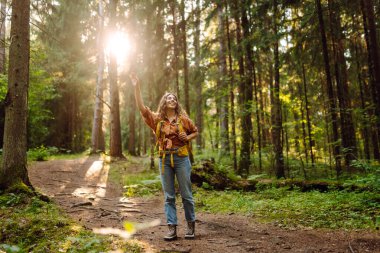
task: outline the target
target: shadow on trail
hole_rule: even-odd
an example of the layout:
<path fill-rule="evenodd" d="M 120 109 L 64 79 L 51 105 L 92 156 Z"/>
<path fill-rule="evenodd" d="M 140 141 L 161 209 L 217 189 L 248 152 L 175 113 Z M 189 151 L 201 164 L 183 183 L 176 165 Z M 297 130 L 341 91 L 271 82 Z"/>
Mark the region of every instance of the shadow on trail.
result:
<path fill-rule="evenodd" d="M 114 226 L 120 223 L 122 219 L 126 217 L 126 212 L 139 212 L 136 206 L 142 205 L 138 203 L 122 196 L 121 189 L 109 183 L 109 165 L 104 163 L 99 156 L 88 156 L 90 157 L 68 160 L 58 160 L 34 163 L 29 170 L 29 175 L 34 186 L 50 197 L 60 205 L 63 206 L 68 213 L 76 213 L 76 218 L 78 217 L 86 223 L 105 226 L 111 220 L 118 221 L 112 224 Z M 106 217 L 104 224 L 101 222 L 103 217 Z M 94 210 L 97 216 L 91 215 Z"/>
<path fill-rule="evenodd" d="M 109 164 L 104 162 L 98 154 L 83 158 L 37 162 L 31 165 L 28 172 L 31 181 L 34 187 L 49 197 L 60 206 L 73 218 L 81 223 L 86 227 L 90 229 L 96 228 L 109 227 L 123 229 L 123 221 L 129 221 L 142 223 L 159 218 L 163 219 L 163 212 L 159 202 L 155 203 L 142 201 L 138 199 L 127 198 L 123 196 L 121 187 L 112 183 L 109 178 L 109 172 L 110 168 Z M 153 204 L 158 213 L 153 213 L 147 214 L 144 210 L 153 208 L 144 206 Z M 147 243 L 144 247 L 149 251 L 153 251 Z"/>

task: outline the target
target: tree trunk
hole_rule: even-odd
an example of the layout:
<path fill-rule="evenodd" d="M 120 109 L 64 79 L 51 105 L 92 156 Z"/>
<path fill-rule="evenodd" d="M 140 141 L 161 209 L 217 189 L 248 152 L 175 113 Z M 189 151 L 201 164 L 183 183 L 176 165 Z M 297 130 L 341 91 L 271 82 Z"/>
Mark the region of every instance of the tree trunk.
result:
<path fill-rule="evenodd" d="M 8 91 L 5 102 L 6 104 L 5 129 L 4 134 L 3 158 L 0 176 L 0 189 L 6 189 L 16 184 L 21 183 L 31 186 L 28 176 L 27 169 L 27 125 L 28 103 L 29 71 L 30 45 L 30 27 L 29 23 L 30 15 L 30 0 L 19 1 L 13 0 L 11 6 L 12 6 L 11 31 L 10 35 L 12 39 L 10 47 L 8 77 Z"/>
<path fill-rule="evenodd" d="M 105 151 L 105 143 L 103 129 L 102 130 L 103 122 L 103 109 L 104 77 L 103 78 L 104 71 L 104 45 L 103 40 L 104 32 L 104 14 L 103 1 L 99 1 L 99 5 L 98 14 L 99 18 L 98 23 L 98 36 L 97 40 L 98 56 L 97 58 L 98 62 L 96 92 L 94 115 L 92 134 L 92 140 L 91 153 L 94 153 L 98 151 Z"/>
<path fill-rule="evenodd" d="M 274 48 L 274 70 L 275 76 L 274 81 L 273 92 L 272 117 L 272 140 L 274 151 L 274 163 L 275 173 L 277 178 L 281 178 L 285 177 L 284 162 L 283 154 L 282 137 L 282 118 L 280 96 L 280 76 L 279 71 L 280 67 L 279 56 L 279 50 L 278 39 L 275 39 L 273 44 Z M 274 7 L 273 16 L 273 25 L 274 35 L 278 36 L 277 26 L 277 22 L 278 8 L 277 0 L 273 0 L 273 9 Z"/>
<path fill-rule="evenodd" d="M 5 24 L 6 18 L 6 0 L 1 0 L 1 7 L 0 12 L 1 10 L 0 23 L 1 21 L 0 28 L 0 73 L 1 73 L 5 75 L 6 73 L 6 36 L 5 38 L 6 32 L 6 28 Z M 3 144 L 4 130 L 5 108 L 4 104 L 0 102 L 0 147 L 1 149 Z"/>
<path fill-rule="evenodd" d="M 6 74 L 6 42 L 6 24 L 5 26 L 6 18 L 6 0 L 1 0 L 0 17 L 0 63 L 0 73 L 5 74 Z"/>
<path fill-rule="evenodd" d="M 244 48 L 245 58 L 246 71 L 245 80 L 246 85 L 245 92 L 245 108 L 243 112 L 244 116 L 244 127 L 247 128 L 246 135 L 242 138 L 247 138 L 249 143 L 248 142 L 249 150 L 248 157 L 245 159 L 250 159 L 251 148 L 254 144 L 252 120 L 251 117 L 252 113 L 251 110 L 251 106 L 253 99 L 253 87 L 252 83 L 254 78 L 255 80 L 254 67 L 255 69 L 252 50 L 251 34 L 250 31 L 250 24 L 248 18 L 248 14 L 249 10 L 250 2 L 246 0 L 244 0 L 241 5 L 241 18 L 242 22 L 241 23 L 243 31 Z M 247 175 L 249 173 L 248 168 L 246 170 Z"/>
<path fill-rule="evenodd" d="M 330 71 L 329 54 L 327 46 L 327 41 L 326 37 L 325 28 L 322 12 L 322 8 L 320 0 L 315 0 L 318 16 L 322 47 L 323 54 L 326 79 L 327 90 L 328 100 L 328 106 L 329 104 L 328 110 L 330 115 L 332 126 L 332 136 L 333 154 L 335 161 L 335 169 L 338 177 L 340 176 L 342 171 L 341 166 L 339 137 L 338 130 L 338 123 L 337 110 L 335 98 L 333 89 L 333 85 Z"/>
<path fill-rule="evenodd" d="M 219 151 L 219 156 L 221 157 L 229 154 L 230 149 L 229 148 L 228 122 L 228 96 L 226 91 L 227 81 L 226 83 L 227 75 L 226 56 L 225 33 L 224 10 L 224 1 L 217 2 L 218 16 L 218 31 L 219 49 L 218 56 L 219 76 L 217 82 L 217 88 L 218 90 L 217 95 L 219 98 L 219 103 L 218 107 L 220 108 L 219 117 L 219 137 L 221 145 Z"/>
<path fill-rule="evenodd" d="M 260 115 L 260 110 L 263 108 L 260 108 L 259 101 L 258 86 L 256 76 L 255 63 L 253 66 L 254 86 L 254 92 L 256 111 L 256 119 L 257 129 L 258 143 L 259 163 L 259 170 L 261 173 L 262 169 L 262 138 L 261 125 L 260 120 L 261 122 Z"/>
<path fill-rule="evenodd" d="M 239 5 L 239 1 L 235 0 L 233 3 L 233 8 L 232 12 L 235 20 L 236 26 L 237 55 L 238 59 L 239 73 L 240 80 L 239 81 L 239 97 L 238 101 L 241 112 L 241 118 L 240 116 L 241 124 L 241 138 L 240 159 L 238 169 L 238 174 L 244 176 L 248 176 L 248 173 L 251 162 L 250 161 L 250 134 L 249 130 L 246 126 L 246 121 L 245 113 L 247 101 L 245 96 L 246 94 L 245 69 L 244 63 L 243 44 L 241 30 L 240 12 Z"/>
<path fill-rule="evenodd" d="M 374 13 L 373 8 L 373 4 L 372 0 L 360 0 L 363 18 L 363 24 L 364 28 L 368 54 L 368 63 L 370 79 L 370 84 L 373 103 L 375 107 L 374 112 L 371 112 L 373 118 L 375 122 L 375 129 L 377 130 L 372 129 L 372 139 L 373 147 L 374 159 L 380 160 L 379 138 L 380 134 L 380 93 L 380 64 L 377 40 L 377 36 L 376 29 Z"/>
<path fill-rule="evenodd" d="M 299 96 L 301 99 L 300 112 L 301 110 L 301 123 L 303 139 L 303 145 L 306 162 L 306 166 L 307 165 L 309 164 L 308 149 L 306 138 L 307 138 L 305 122 L 305 113 L 303 97 L 301 85 L 299 83 L 298 88 L 299 92 Z"/>
<path fill-rule="evenodd" d="M 367 90 L 365 82 L 363 79 L 362 74 L 362 68 L 360 63 L 358 42 L 355 38 L 353 44 L 352 42 L 352 47 L 354 48 L 357 73 L 357 80 L 359 88 L 360 94 L 360 101 L 361 109 L 363 113 L 362 119 L 360 123 L 363 126 L 359 127 L 361 128 L 361 134 L 363 138 L 364 154 L 365 159 L 370 160 L 370 140 L 369 135 L 370 137 L 370 132 L 369 125 L 370 127 L 370 122 L 368 122 L 369 117 L 369 113 L 367 108 L 366 107 L 366 99 L 364 99 L 371 96 L 365 96 L 364 94 L 364 90 Z M 353 20 L 355 20 L 356 21 L 354 17 Z M 361 56 L 362 52 L 360 52 Z"/>
<path fill-rule="evenodd" d="M 262 73 L 260 66 L 258 66 L 258 75 L 257 73 L 258 79 L 258 84 L 259 102 L 261 110 L 260 111 L 260 122 L 259 122 L 261 126 L 262 144 L 262 147 L 266 147 L 268 145 L 270 137 L 268 136 L 270 135 L 268 130 L 269 128 L 269 124 L 267 124 L 267 118 L 265 114 L 264 110 L 266 107 L 266 102 L 265 104 L 266 98 L 263 94 L 263 84 L 261 76 L 261 71 Z"/>
<path fill-rule="evenodd" d="M 172 29 L 171 28 L 173 39 L 173 55 L 172 64 L 175 77 L 175 87 L 178 99 L 180 98 L 179 76 L 178 67 L 178 43 L 179 39 L 177 37 L 177 24 L 176 22 L 177 18 L 176 13 L 177 1 L 175 0 L 171 0 L 170 3 L 171 12 L 173 20 Z"/>
<path fill-rule="evenodd" d="M 312 136 L 312 131 L 310 115 L 309 108 L 309 104 L 307 90 L 307 83 L 306 78 L 305 67 L 303 63 L 302 65 L 302 69 L 303 89 L 305 102 L 306 118 L 306 119 L 308 131 L 308 138 L 309 148 L 312 165 L 313 169 L 315 165 L 315 163 L 313 149 L 314 144 L 314 140 Z M 307 149 L 306 145 L 305 148 L 306 149 Z"/>
<path fill-rule="evenodd" d="M 129 115 L 129 119 L 128 121 L 129 125 L 128 144 L 128 151 L 130 155 L 137 156 L 136 149 L 136 105 L 134 95 L 132 91 L 133 90 L 130 90 L 129 99 L 129 108 L 130 106 Z"/>
<path fill-rule="evenodd" d="M 121 135 L 120 115 L 119 100 L 118 74 L 117 71 L 117 62 L 116 55 L 111 53 L 109 57 L 109 71 L 110 93 L 110 146 L 110 157 L 116 157 L 123 158 L 122 150 Z M 110 28 L 113 33 L 116 29 L 116 12 L 117 0 L 110 0 Z"/>
<path fill-rule="evenodd" d="M 235 87 L 234 82 L 235 84 L 233 69 L 232 65 L 233 65 L 232 55 L 231 48 L 231 36 L 229 26 L 230 26 L 228 16 L 226 16 L 226 29 L 227 37 L 228 55 L 229 65 L 228 63 L 229 71 L 229 78 L 230 82 L 229 86 L 230 96 L 230 111 L 231 121 L 232 137 L 231 135 L 233 154 L 233 167 L 235 172 L 237 172 L 238 168 L 237 163 L 237 153 L 236 134 L 236 130 L 235 109 L 235 100 L 234 89 Z"/>
<path fill-rule="evenodd" d="M 190 116 L 190 111 L 189 90 L 189 81 L 187 53 L 187 43 L 186 26 L 187 24 L 185 14 L 185 0 L 182 0 L 181 5 L 181 9 L 180 7 L 182 20 L 181 23 L 182 45 L 183 60 L 184 78 L 184 93 L 185 109 L 189 116 Z"/>
<path fill-rule="evenodd" d="M 339 106 L 341 129 L 341 135 L 343 151 L 341 152 L 344 154 L 346 166 L 348 169 L 352 160 L 357 159 L 357 152 L 355 130 L 351 112 L 351 102 L 348 85 L 347 74 L 347 66 L 344 54 L 345 50 L 343 43 L 345 39 L 341 28 L 340 13 L 338 4 L 334 1 L 329 0 L 328 2 L 332 40 L 334 59 L 335 75 L 337 87 L 337 94 Z"/>
<path fill-rule="evenodd" d="M 198 135 L 196 141 L 197 149 L 200 150 L 204 147 L 203 142 L 203 108 L 202 85 L 202 73 L 200 69 L 201 54 L 200 51 L 200 18 L 201 10 L 200 12 L 201 5 L 200 0 L 196 0 L 195 19 L 195 26 L 194 41 L 194 45 L 195 63 L 194 84 L 197 96 L 196 97 L 196 114 L 195 118 L 196 118 L 195 122 L 198 129 Z"/>
<path fill-rule="evenodd" d="M 284 127 L 282 127 L 282 145 L 283 147 L 285 142 L 286 160 L 286 164 L 285 168 L 287 169 L 287 174 L 288 178 L 290 176 L 289 167 L 289 153 L 290 149 L 289 140 L 289 134 L 288 127 L 286 123 L 288 120 L 288 109 L 286 105 L 284 105 L 282 110 L 283 112 L 283 119 L 285 123 Z M 286 175 L 286 173 L 283 174 Z"/>

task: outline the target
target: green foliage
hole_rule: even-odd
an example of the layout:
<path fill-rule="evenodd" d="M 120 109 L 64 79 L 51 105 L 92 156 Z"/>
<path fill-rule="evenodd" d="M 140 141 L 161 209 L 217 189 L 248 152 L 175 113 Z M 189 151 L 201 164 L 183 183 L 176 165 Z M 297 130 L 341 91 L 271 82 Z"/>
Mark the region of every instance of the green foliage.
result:
<path fill-rule="evenodd" d="M 352 167 L 359 171 L 364 172 L 363 174 L 358 174 L 354 175 L 352 179 L 349 179 L 345 181 L 345 185 L 349 186 L 353 185 L 357 185 L 361 186 L 366 187 L 374 191 L 380 192 L 380 165 L 376 163 L 372 165 L 364 161 L 358 160 L 356 160 L 351 163 Z"/>
<path fill-rule="evenodd" d="M 218 192 L 199 190 L 195 193 L 196 203 L 198 207 L 202 210 L 221 213 L 238 213 L 255 217 L 266 222 L 273 222 L 281 226 L 292 227 L 333 228 L 360 229 L 373 229 L 377 227 L 376 221 L 380 215 L 380 197 L 378 193 L 364 192 L 358 193 L 352 192 L 336 191 L 325 193 L 315 191 L 309 192 L 301 192 L 283 187 L 284 188 L 272 188 L 254 193 L 247 193 L 232 191 Z"/>
<path fill-rule="evenodd" d="M 4 244 L 0 244 L 0 249 L 6 250 L 4 251 L 7 253 L 23 253 L 26 251 L 24 251 L 17 246 L 13 245 Z"/>
<path fill-rule="evenodd" d="M 80 0 L 72 2 L 57 0 L 52 4 L 42 2 L 39 6 L 40 10 L 38 14 L 41 20 L 35 32 L 36 41 L 42 45 L 39 48 L 45 56 L 40 65 L 41 69 L 49 74 L 50 79 L 49 84 L 50 89 L 54 91 L 54 97 L 41 108 L 52 111 L 51 117 L 34 117 L 42 123 L 35 126 L 32 130 L 43 135 L 42 143 L 45 145 L 52 145 L 72 150 L 76 152 L 82 151 L 88 147 L 90 140 L 93 99 L 92 98 L 96 88 L 92 85 L 95 77 L 95 61 L 89 59 L 96 54 L 94 44 L 95 39 L 93 21 L 90 17 L 91 9 L 94 5 L 88 3 L 88 1 Z M 37 143 L 33 147 L 41 145 L 36 138 Z M 39 109 L 37 113 L 42 112 Z"/>
<path fill-rule="evenodd" d="M 0 239 L 0 250 L 7 252 L 72 252 L 70 253 L 104 252 L 122 248 L 127 252 L 141 252 L 141 248 L 132 243 L 125 243 L 113 237 L 98 236 L 78 225 L 68 218 L 53 204 L 42 201 L 38 198 L 23 194 L 2 194 L 0 197 Z"/>
<path fill-rule="evenodd" d="M 44 67 L 48 58 L 41 45 L 37 43 L 32 43 L 30 71 L 30 84 L 28 102 L 28 142 L 30 147 L 35 147 L 41 145 L 46 142 L 49 132 L 47 125 L 49 120 L 54 119 L 51 110 L 47 107 L 48 103 L 58 97 L 58 95 L 53 85 L 53 77 L 48 73 Z"/>
<path fill-rule="evenodd" d="M 140 196 L 148 196 L 152 195 L 156 193 L 161 189 L 161 183 L 159 174 L 158 177 L 155 172 L 156 177 L 150 173 L 148 173 L 143 175 L 141 174 L 137 176 L 133 176 L 129 175 L 128 179 L 124 181 L 126 182 L 124 188 L 125 190 L 124 195 L 129 196 L 127 197 Z M 131 181 L 137 181 L 140 183 L 131 183 Z"/>
<path fill-rule="evenodd" d="M 7 92 L 8 82 L 8 76 L 1 73 L 0 74 L 0 101 L 4 100 Z"/>
<path fill-rule="evenodd" d="M 11 193 L 7 195 L 9 196 L 3 197 L 5 196 L 0 196 L 0 206 L 9 207 L 14 206 L 19 204 L 22 198 L 22 195 L 17 195 L 13 193 Z"/>
<path fill-rule="evenodd" d="M 123 160 L 124 161 L 113 162 L 109 164 L 110 170 L 109 179 L 116 183 L 120 185 L 124 188 L 124 195 L 129 197 L 136 196 L 150 196 L 155 194 L 161 190 L 160 176 L 157 171 L 153 171 L 148 169 L 143 169 L 146 167 L 140 165 L 145 163 L 140 159 L 129 157 L 127 161 Z M 131 169 L 139 171 L 126 171 Z"/>
<path fill-rule="evenodd" d="M 58 153 L 58 148 L 54 147 L 48 147 L 40 146 L 40 147 L 29 149 L 27 153 L 28 157 L 28 160 L 33 161 L 45 161 L 51 156 Z"/>
<path fill-rule="evenodd" d="M 87 150 L 83 152 L 76 153 L 72 153 L 72 151 L 70 150 L 60 148 L 58 153 L 54 153 L 49 156 L 48 159 L 51 160 L 68 159 L 75 159 L 87 156 L 90 154 L 90 150 Z"/>

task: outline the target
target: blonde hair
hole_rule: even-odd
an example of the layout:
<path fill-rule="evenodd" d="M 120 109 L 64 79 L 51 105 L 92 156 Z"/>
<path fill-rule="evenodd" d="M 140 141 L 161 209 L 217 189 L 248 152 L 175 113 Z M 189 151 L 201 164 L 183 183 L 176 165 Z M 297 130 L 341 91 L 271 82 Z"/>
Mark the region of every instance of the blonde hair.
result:
<path fill-rule="evenodd" d="M 166 101 L 168 96 L 170 95 L 174 96 L 177 102 L 177 105 L 175 109 L 175 113 L 179 116 L 179 115 L 183 115 L 185 116 L 188 114 L 182 108 L 181 104 L 179 103 L 178 98 L 176 94 L 170 92 L 166 92 L 162 97 L 159 103 L 158 108 L 156 113 L 158 113 L 160 117 L 160 118 L 164 119 L 166 116 Z"/>

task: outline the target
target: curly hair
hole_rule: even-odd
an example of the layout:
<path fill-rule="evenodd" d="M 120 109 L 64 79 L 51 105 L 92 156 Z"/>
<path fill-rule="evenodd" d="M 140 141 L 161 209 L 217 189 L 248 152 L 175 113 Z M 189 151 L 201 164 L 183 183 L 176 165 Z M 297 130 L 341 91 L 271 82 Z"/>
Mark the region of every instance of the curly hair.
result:
<path fill-rule="evenodd" d="M 164 119 L 166 116 L 166 100 L 169 95 L 170 95 L 174 96 L 177 102 L 177 107 L 176 105 L 175 111 L 177 115 L 182 115 L 186 116 L 188 114 L 182 108 L 181 104 L 179 103 L 178 98 L 176 94 L 170 92 L 166 92 L 162 97 L 159 103 L 158 108 L 156 113 L 158 113 L 160 117 L 160 118 Z"/>

